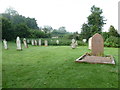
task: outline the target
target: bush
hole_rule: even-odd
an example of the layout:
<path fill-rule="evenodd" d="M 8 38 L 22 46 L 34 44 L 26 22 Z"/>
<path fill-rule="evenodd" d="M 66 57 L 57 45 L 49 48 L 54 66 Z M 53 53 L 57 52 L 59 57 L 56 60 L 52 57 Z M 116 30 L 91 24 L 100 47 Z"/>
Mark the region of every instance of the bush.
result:
<path fill-rule="evenodd" d="M 104 44 L 104 46 L 111 47 L 120 47 L 120 43 L 119 40 L 120 38 L 112 36 L 108 37 L 110 38 L 107 38 Z"/>

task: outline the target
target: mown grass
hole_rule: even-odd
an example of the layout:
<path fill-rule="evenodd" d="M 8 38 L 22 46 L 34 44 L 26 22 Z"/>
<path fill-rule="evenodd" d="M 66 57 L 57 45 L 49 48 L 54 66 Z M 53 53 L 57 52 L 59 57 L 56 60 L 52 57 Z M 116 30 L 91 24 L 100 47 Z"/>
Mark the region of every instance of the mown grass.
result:
<path fill-rule="evenodd" d="M 118 48 L 105 48 L 105 54 L 110 54 L 114 56 L 117 65 L 94 64 L 80 63 L 76 63 L 73 61 L 85 53 L 91 51 L 89 51 L 87 46 L 80 46 L 75 49 L 72 49 L 68 46 L 50 46 L 46 47 L 42 46 L 29 46 L 29 48 L 23 48 L 23 51 L 16 51 L 16 47 L 15 43 L 9 43 L 8 41 L 9 46 L 9 50 L 6 50 L 2 49 L 3 51 L 2 57 L 3 61 L 2 63 L 3 83 L 3 88 L 118 88 Z"/>

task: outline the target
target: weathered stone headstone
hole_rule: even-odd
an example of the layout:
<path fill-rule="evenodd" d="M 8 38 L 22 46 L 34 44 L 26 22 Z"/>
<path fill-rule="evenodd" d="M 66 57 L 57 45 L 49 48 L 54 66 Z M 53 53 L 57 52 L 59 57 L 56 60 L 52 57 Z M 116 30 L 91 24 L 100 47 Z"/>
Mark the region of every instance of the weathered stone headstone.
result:
<path fill-rule="evenodd" d="M 39 46 L 41 46 L 42 42 L 41 44 L 41 40 L 40 38 L 38 42 Z"/>
<path fill-rule="evenodd" d="M 75 43 L 75 39 L 72 39 L 72 43 Z"/>
<path fill-rule="evenodd" d="M 75 39 L 72 39 L 71 48 L 74 49 L 76 48 L 76 43 Z"/>
<path fill-rule="evenodd" d="M 25 40 L 27 41 L 27 43 L 31 42 L 28 40 L 30 39 Z"/>
<path fill-rule="evenodd" d="M 83 42 L 86 42 L 88 40 L 84 39 L 83 38 Z"/>
<path fill-rule="evenodd" d="M 37 47 L 37 40 L 35 40 L 35 44 Z"/>
<path fill-rule="evenodd" d="M 48 41 L 46 39 L 44 42 L 45 46 L 48 46 Z"/>
<path fill-rule="evenodd" d="M 56 40 L 56 44 L 58 45 L 59 44 L 59 40 Z"/>
<path fill-rule="evenodd" d="M 28 48 L 27 42 L 25 38 L 23 39 L 24 47 L 27 48 Z"/>
<path fill-rule="evenodd" d="M 8 49 L 7 41 L 4 39 L 3 41 L 4 45 L 4 49 Z"/>
<path fill-rule="evenodd" d="M 17 50 L 22 50 L 22 47 L 20 37 L 17 37 L 16 42 L 17 46 Z"/>
<path fill-rule="evenodd" d="M 91 49 L 91 44 L 92 42 L 91 41 L 92 37 L 90 37 L 88 41 L 88 49 Z"/>
<path fill-rule="evenodd" d="M 77 41 L 75 42 L 76 46 L 78 46 L 78 42 Z"/>
<path fill-rule="evenodd" d="M 31 43 L 33 46 L 34 44 L 34 40 L 32 38 Z"/>
<path fill-rule="evenodd" d="M 91 46 L 92 51 L 92 55 L 99 56 L 103 55 L 104 51 L 104 42 L 102 36 L 100 34 L 96 33 L 95 36 L 94 34 L 91 40 L 91 42 L 92 48 Z"/>

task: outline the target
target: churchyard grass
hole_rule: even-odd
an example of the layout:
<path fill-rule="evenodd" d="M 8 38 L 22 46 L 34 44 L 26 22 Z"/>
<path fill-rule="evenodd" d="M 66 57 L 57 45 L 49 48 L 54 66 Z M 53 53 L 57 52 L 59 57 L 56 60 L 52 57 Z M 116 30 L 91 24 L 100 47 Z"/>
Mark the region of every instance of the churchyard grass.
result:
<path fill-rule="evenodd" d="M 108 55 L 109 54 L 113 55 L 115 57 L 116 65 L 98 64 L 78 63 L 74 62 L 76 59 L 87 52 L 91 52 L 89 51 L 87 46 L 80 46 L 75 49 L 71 49 L 71 47 L 69 46 L 46 46 L 48 47 L 42 46 L 33 46 L 29 45 L 29 48 L 24 48 L 24 45 L 22 51 L 17 51 L 16 48 L 16 44 L 12 42 L 8 42 L 8 50 L 4 50 L 4 47 L 2 50 L 2 76 L 3 74 L 2 80 L 3 88 L 117 88 L 118 86 L 118 48 L 104 48 L 104 53 Z"/>

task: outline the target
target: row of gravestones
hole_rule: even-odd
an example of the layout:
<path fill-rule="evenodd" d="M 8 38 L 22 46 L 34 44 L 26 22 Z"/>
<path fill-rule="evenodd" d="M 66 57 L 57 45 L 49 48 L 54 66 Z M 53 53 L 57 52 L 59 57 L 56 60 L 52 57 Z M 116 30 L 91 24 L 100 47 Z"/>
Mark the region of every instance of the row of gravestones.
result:
<path fill-rule="evenodd" d="M 88 43 L 89 41 L 89 49 L 91 49 L 92 53 L 92 55 L 96 55 L 94 56 L 99 55 L 103 55 L 104 51 L 104 41 L 101 35 L 97 33 L 90 38 L 89 39 Z M 18 37 L 17 36 L 16 42 L 17 46 L 17 50 L 22 50 L 20 38 Z M 74 40 L 76 39 L 72 39 L 71 47 L 74 48 L 76 48 L 77 44 L 78 46 L 77 41 Z M 3 41 L 4 45 L 4 48 L 7 49 L 8 49 L 7 42 L 6 40 Z M 24 37 L 23 42 L 26 48 L 28 48 L 28 46 L 25 38 Z M 45 46 L 49 45 L 48 44 L 47 40 L 45 40 Z M 33 44 L 33 39 L 32 42 Z M 34 42 L 36 43 L 36 41 Z M 36 45 L 37 45 L 38 44 L 36 44 Z"/>
<path fill-rule="evenodd" d="M 41 46 L 41 39 L 37 40 L 39 41 L 35 40 L 32 39 L 31 42 L 32 45 L 36 45 L 37 47 L 37 45 Z M 72 39 L 71 48 L 73 49 L 77 47 L 78 45 L 77 41 L 74 39 Z M 16 49 L 21 50 L 20 46 L 21 48 L 21 42 L 19 37 L 17 37 L 16 42 L 18 48 Z M 23 41 L 25 48 L 28 48 L 28 44 L 26 43 L 30 43 L 30 40 L 28 38 L 27 41 L 24 37 Z M 3 40 L 4 46 L 5 47 L 3 48 L 8 49 L 7 41 L 5 39 Z M 48 41 L 46 40 L 44 42 L 46 47 L 47 45 L 48 47 Z M 56 44 L 58 45 L 59 44 L 59 40 L 56 40 Z M 83 42 L 86 42 L 86 39 L 83 39 Z"/>
<path fill-rule="evenodd" d="M 16 42 L 17 46 L 17 50 L 22 50 L 22 47 L 20 37 L 17 37 Z M 37 40 L 39 41 L 35 40 L 32 39 L 31 42 L 32 45 L 36 45 L 37 47 L 37 45 L 41 46 L 41 39 Z M 24 43 L 25 48 L 28 48 L 28 43 L 30 43 L 30 42 L 29 38 L 27 41 L 24 37 L 23 41 L 23 45 Z M 5 50 L 6 49 L 8 49 L 7 41 L 4 39 L 3 42 Z M 44 42 L 45 46 L 48 46 L 48 41 L 46 39 Z M 59 44 L 59 40 L 56 40 L 56 44 Z"/>

